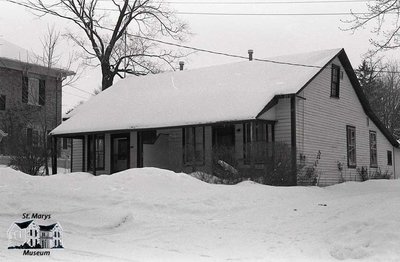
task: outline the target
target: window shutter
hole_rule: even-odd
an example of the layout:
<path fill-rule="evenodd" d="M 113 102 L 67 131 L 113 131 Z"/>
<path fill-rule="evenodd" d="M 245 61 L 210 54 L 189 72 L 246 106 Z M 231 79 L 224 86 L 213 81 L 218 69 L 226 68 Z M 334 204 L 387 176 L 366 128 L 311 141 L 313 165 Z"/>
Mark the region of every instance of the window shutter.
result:
<path fill-rule="evenodd" d="M 39 105 L 45 105 L 45 80 L 39 80 Z"/>
<path fill-rule="evenodd" d="M 28 103 L 28 77 L 24 76 L 22 78 L 22 102 L 24 103 Z"/>

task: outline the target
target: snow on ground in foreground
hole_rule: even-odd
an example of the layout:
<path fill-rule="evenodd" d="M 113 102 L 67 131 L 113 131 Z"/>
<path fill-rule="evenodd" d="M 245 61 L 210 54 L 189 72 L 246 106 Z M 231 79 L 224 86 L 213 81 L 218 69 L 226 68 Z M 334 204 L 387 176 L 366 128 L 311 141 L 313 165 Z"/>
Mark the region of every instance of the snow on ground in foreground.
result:
<path fill-rule="evenodd" d="M 362 183 L 351 182 L 324 188 L 310 187 L 275 187 L 246 182 L 231 186 L 207 184 L 187 175 L 153 168 L 133 169 L 109 176 L 94 176 L 84 173 L 63 174 L 47 177 L 32 177 L 5 167 L 0 168 L 0 261 L 59 261 L 290 261 L 400 261 L 400 180 L 370 181 Z M 29 213 L 35 212 L 51 214 L 53 220 L 61 222 L 64 232 L 64 250 L 51 250 L 51 257 L 24 257 L 21 250 L 8 250 L 7 230 L 14 221 L 20 219 L 24 212 Z"/>

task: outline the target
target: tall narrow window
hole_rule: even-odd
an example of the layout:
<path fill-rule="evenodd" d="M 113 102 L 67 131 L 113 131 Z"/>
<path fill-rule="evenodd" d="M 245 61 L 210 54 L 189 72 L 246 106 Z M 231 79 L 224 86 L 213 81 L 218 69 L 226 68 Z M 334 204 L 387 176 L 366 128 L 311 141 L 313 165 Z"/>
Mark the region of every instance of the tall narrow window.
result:
<path fill-rule="evenodd" d="M 355 168 L 357 163 L 356 162 L 356 131 L 355 127 L 351 126 L 347 126 L 346 128 L 347 138 L 347 153 L 348 167 L 353 168 Z"/>
<path fill-rule="evenodd" d="M 255 163 L 264 163 L 267 159 L 271 152 L 267 151 L 268 147 L 267 143 L 269 142 L 269 136 L 272 142 L 272 133 L 270 136 L 268 131 L 272 132 L 273 127 L 269 128 L 267 123 L 261 122 L 252 122 L 250 123 L 244 123 L 244 160 L 245 164 L 249 164 L 252 160 Z"/>
<path fill-rule="evenodd" d="M 62 141 L 62 148 L 64 149 L 68 149 L 68 142 L 69 142 L 68 138 L 63 138 Z"/>
<path fill-rule="evenodd" d="M 24 103 L 28 103 L 28 93 L 29 95 L 28 88 L 28 77 L 24 76 L 22 78 L 22 102 Z"/>
<path fill-rule="evenodd" d="M 340 80 L 340 67 L 336 65 L 332 64 L 331 73 L 331 97 L 339 98 Z"/>
<path fill-rule="evenodd" d="M 0 110 L 4 111 L 6 108 L 6 96 L 4 95 L 0 95 Z"/>
<path fill-rule="evenodd" d="M 392 163 L 392 151 L 388 150 L 387 153 L 387 165 L 390 165 L 391 167 Z"/>
<path fill-rule="evenodd" d="M 184 163 L 190 165 L 204 165 L 204 160 L 205 156 L 204 152 L 205 148 L 204 137 L 204 127 L 188 127 L 183 129 L 183 133 L 184 155 Z"/>
<path fill-rule="evenodd" d="M 96 170 L 104 170 L 105 164 L 105 149 L 104 136 L 97 136 L 95 140 L 95 142 L 90 136 L 89 141 L 88 164 L 89 170 L 93 170 L 93 154 L 95 146 L 93 145 L 96 145 L 95 158 L 96 166 Z"/>
<path fill-rule="evenodd" d="M 46 84 L 45 80 L 41 79 L 40 81 L 39 79 L 39 97 L 38 104 L 43 106 L 44 105 L 45 105 L 46 96 L 45 93 L 45 82 Z"/>
<path fill-rule="evenodd" d="M 370 152 L 370 167 L 376 167 L 378 166 L 377 159 L 377 136 L 375 131 L 370 131 L 369 134 Z"/>
<path fill-rule="evenodd" d="M 41 106 L 45 105 L 45 80 L 40 79 L 32 77 L 28 77 L 24 76 L 22 78 L 22 102 L 25 103 L 32 105 L 41 105 Z"/>
<path fill-rule="evenodd" d="M 33 129 L 31 128 L 27 128 L 26 138 L 26 142 L 27 146 L 32 146 L 33 144 Z"/>

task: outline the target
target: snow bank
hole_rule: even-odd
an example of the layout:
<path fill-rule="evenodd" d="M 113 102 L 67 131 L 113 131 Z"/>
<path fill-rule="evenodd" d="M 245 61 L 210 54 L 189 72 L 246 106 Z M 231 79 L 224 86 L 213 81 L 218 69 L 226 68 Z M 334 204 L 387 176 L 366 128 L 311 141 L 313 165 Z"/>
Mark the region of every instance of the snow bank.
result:
<path fill-rule="evenodd" d="M 85 173 L 64 174 L 47 177 L 32 177 L 11 169 L 0 167 L 0 230 L 4 236 L 12 222 L 19 219 L 24 212 L 41 212 L 52 215 L 52 219 L 60 222 L 64 230 L 64 250 L 52 251 L 47 260 L 82 261 L 214 261 L 229 260 L 252 261 L 332 261 L 343 260 L 374 261 L 400 261 L 400 230 L 400 181 L 370 181 L 362 183 L 351 182 L 324 188 L 312 187 L 280 187 L 266 186 L 247 181 L 232 186 L 207 184 L 188 175 L 154 168 L 132 169 L 109 176 L 105 175 L 96 177 Z M 0 261 L 26 261 L 19 250 L 7 250 L 7 239 L 3 236 L 0 240 Z"/>

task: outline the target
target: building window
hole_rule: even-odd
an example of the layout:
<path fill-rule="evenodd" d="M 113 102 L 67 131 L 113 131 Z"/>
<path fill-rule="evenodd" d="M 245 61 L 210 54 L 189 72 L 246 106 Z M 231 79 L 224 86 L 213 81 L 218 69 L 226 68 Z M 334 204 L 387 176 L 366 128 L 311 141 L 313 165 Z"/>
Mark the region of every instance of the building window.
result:
<path fill-rule="evenodd" d="M 67 138 L 63 138 L 62 141 L 62 148 L 64 149 L 68 149 L 68 145 L 69 139 Z"/>
<path fill-rule="evenodd" d="M 392 163 L 392 151 L 388 150 L 387 153 L 387 165 L 390 165 L 391 167 Z"/>
<path fill-rule="evenodd" d="M 370 167 L 377 167 L 378 163 L 377 162 L 377 136 L 375 131 L 370 131 L 369 134 L 370 152 Z"/>
<path fill-rule="evenodd" d="M 22 79 L 22 102 L 27 104 L 34 105 L 38 105 L 42 106 L 45 105 L 45 80 L 29 77 L 24 76 Z"/>
<path fill-rule="evenodd" d="M 339 98 L 340 79 L 340 67 L 336 65 L 332 64 L 331 73 L 331 97 Z"/>
<path fill-rule="evenodd" d="M 243 128 L 244 130 L 243 135 L 244 133 L 244 160 L 245 164 L 249 164 L 252 160 L 256 163 L 264 163 L 268 158 L 272 156 L 272 151 L 267 149 L 271 149 L 271 147 L 268 147 L 268 142 L 273 142 L 273 135 L 272 137 L 273 129 L 272 124 L 270 129 L 269 125 L 263 122 L 251 122 L 249 123 L 245 123 Z"/>
<path fill-rule="evenodd" d="M 348 167 L 353 168 L 355 168 L 357 163 L 356 162 L 356 131 L 355 127 L 351 126 L 347 126 L 346 128 L 347 138 L 347 153 Z"/>
<path fill-rule="evenodd" d="M 104 170 L 105 164 L 105 149 L 104 136 L 96 136 L 95 141 L 89 136 L 89 147 L 88 166 L 89 170 L 93 170 L 93 159 L 94 145 L 96 145 L 95 159 L 96 165 L 96 170 Z"/>
<path fill-rule="evenodd" d="M 0 110 L 4 111 L 5 109 L 6 111 L 6 96 L 4 95 L 0 95 Z"/>
<path fill-rule="evenodd" d="M 38 131 L 31 128 L 27 128 L 26 139 L 27 146 L 33 147 L 37 147 L 39 144 L 39 133 Z"/>
<path fill-rule="evenodd" d="M 183 129 L 183 136 L 184 158 L 184 164 L 191 165 L 204 165 L 205 159 L 204 161 L 205 156 L 204 151 L 205 151 L 204 134 L 204 127 L 188 127 Z"/>

